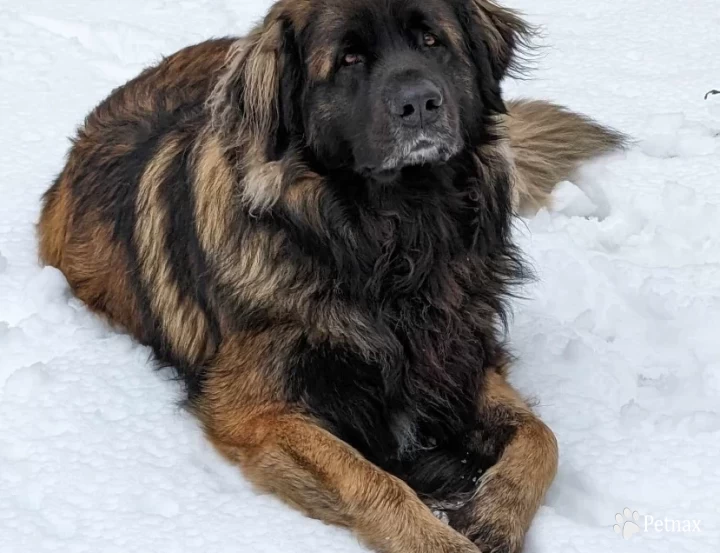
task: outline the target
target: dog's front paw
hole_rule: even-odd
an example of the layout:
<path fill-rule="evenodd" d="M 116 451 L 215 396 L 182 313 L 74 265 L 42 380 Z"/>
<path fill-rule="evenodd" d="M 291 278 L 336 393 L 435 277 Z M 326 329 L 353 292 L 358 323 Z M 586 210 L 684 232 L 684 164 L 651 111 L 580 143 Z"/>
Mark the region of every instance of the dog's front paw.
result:
<path fill-rule="evenodd" d="M 499 532 L 494 528 L 481 530 L 479 537 L 474 538 L 476 548 L 482 553 L 520 553 L 522 549 L 524 538 L 523 534 L 506 534 Z"/>
<path fill-rule="evenodd" d="M 521 553 L 525 538 L 526 526 L 513 510 L 496 505 L 491 509 L 467 509 L 456 513 L 451 519 L 451 523 L 473 542 L 477 550 L 483 553 Z"/>
<path fill-rule="evenodd" d="M 453 531 L 448 537 L 443 537 L 433 549 L 432 553 L 480 553 L 479 549 L 472 541 L 458 533 Z"/>

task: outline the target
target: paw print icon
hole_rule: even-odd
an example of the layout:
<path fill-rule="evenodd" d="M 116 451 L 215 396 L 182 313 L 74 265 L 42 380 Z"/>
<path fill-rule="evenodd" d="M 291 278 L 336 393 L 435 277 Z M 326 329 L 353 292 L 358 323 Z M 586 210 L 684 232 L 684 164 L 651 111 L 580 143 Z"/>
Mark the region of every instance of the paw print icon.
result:
<path fill-rule="evenodd" d="M 622 514 L 618 513 L 615 518 L 617 523 L 613 527 L 614 531 L 624 539 L 629 541 L 632 537 L 632 536 L 641 531 L 639 524 L 639 514 L 637 511 L 631 512 L 630 508 L 625 508 Z"/>

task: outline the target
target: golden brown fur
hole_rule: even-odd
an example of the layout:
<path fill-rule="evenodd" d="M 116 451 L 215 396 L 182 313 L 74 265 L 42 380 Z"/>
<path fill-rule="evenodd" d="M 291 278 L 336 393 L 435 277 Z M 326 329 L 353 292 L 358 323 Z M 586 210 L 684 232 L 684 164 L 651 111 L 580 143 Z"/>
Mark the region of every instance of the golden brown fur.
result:
<path fill-rule="evenodd" d="M 517 427 L 517 433 L 507 445 L 498 462 L 481 477 L 477 495 L 473 499 L 472 507 L 467 512 L 458 514 L 456 524 L 466 532 L 471 533 L 477 529 L 482 536 L 482 541 L 487 544 L 500 546 L 503 542 L 503 536 L 514 536 L 519 540 L 510 545 L 510 550 L 518 550 L 522 547 L 519 528 L 528 528 L 536 511 L 540 506 L 545 494 L 556 474 L 558 462 L 558 448 L 555 437 L 548 427 L 538 420 L 518 393 L 508 384 L 502 371 L 488 375 L 486 394 L 481 409 L 487 410 L 489 416 L 507 416 Z M 485 508 L 492 503 L 493 509 Z"/>

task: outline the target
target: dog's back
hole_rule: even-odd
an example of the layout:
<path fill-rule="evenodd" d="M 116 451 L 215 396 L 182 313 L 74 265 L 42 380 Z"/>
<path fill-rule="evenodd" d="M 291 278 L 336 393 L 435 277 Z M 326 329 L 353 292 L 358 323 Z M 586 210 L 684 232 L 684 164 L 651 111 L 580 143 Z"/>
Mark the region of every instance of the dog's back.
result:
<path fill-rule="evenodd" d="M 44 263 L 59 268 L 65 275 L 75 294 L 91 308 L 127 330 L 141 342 L 154 345 L 157 352 L 162 349 L 155 339 L 153 330 L 156 326 L 147 307 L 150 299 L 142 294 L 140 263 L 136 227 L 138 192 L 143 173 L 169 133 L 184 134 L 190 142 L 205 122 L 205 104 L 234 39 L 219 39 L 188 47 L 163 60 L 113 92 L 93 110 L 77 133 L 64 168 L 45 196 L 38 228 L 40 257 Z M 169 307 L 169 313 L 183 308 L 183 297 L 177 296 L 177 305 Z M 209 341 L 208 336 L 200 335 L 193 340 L 202 342 Z M 150 240 L 160 240 L 161 236 L 147 234 Z M 173 358 L 178 363 L 186 360 Z"/>

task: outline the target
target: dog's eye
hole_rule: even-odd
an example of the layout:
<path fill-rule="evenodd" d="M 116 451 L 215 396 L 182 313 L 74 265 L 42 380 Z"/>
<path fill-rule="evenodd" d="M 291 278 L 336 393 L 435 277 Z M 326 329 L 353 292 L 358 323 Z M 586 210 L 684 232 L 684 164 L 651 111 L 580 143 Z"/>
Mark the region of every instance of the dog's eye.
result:
<path fill-rule="evenodd" d="M 343 60 L 343 65 L 348 66 L 356 65 L 361 64 L 365 62 L 365 57 L 362 55 L 357 53 L 349 52 L 344 55 Z"/>
<path fill-rule="evenodd" d="M 422 38 L 424 46 L 431 48 L 439 45 L 439 41 L 436 35 L 432 33 L 428 32 L 424 32 Z"/>

